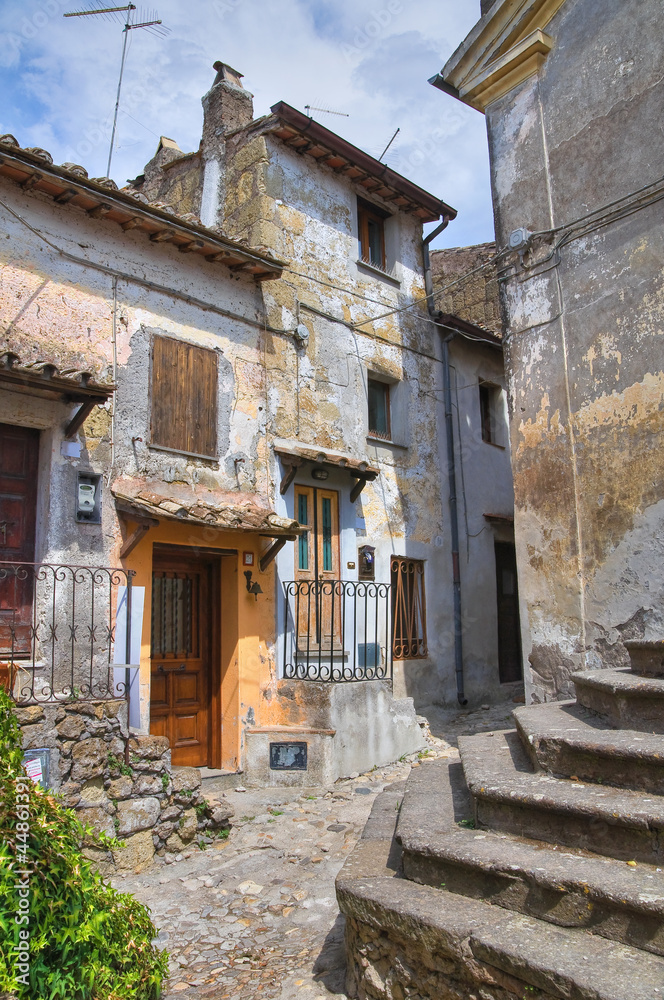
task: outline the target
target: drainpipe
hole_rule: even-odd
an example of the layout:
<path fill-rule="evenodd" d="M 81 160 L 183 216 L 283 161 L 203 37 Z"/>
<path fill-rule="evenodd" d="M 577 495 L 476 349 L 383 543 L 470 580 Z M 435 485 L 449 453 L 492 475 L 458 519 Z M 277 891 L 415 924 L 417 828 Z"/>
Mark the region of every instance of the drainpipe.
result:
<path fill-rule="evenodd" d="M 447 461 L 452 550 L 453 586 L 454 653 L 457 693 L 458 702 L 462 707 L 468 705 L 464 690 L 460 568 L 459 555 L 459 538 L 453 417 L 449 355 L 449 343 L 455 335 L 455 331 L 450 331 L 442 340 L 443 357 L 443 373 Z M 429 243 L 446 228 L 450 220 L 446 219 L 422 241 L 425 279 L 425 288 L 429 313 L 436 324 L 438 315 L 434 304 L 429 249 Z"/>

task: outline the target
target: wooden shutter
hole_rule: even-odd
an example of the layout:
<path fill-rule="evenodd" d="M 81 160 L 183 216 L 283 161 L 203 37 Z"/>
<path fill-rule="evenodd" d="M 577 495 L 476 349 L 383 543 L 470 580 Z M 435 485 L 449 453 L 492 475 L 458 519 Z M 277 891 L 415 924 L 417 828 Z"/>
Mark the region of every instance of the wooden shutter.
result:
<path fill-rule="evenodd" d="M 216 457 L 217 397 L 217 352 L 174 339 L 156 336 L 153 343 L 152 386 L 152 420 L 151 443 L 155 446 L 204 457 Z"/>

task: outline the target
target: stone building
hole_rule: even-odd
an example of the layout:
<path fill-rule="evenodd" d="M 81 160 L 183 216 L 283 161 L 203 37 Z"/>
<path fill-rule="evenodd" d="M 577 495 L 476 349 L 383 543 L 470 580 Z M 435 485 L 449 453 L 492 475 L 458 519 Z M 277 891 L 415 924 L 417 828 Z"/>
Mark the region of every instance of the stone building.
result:
<path fill-rule="evenodd" d="M 500 694 L 495 552 L 511 514 L 510 476 L 502 398 L 500 337 L 492 329 L 459 316 L 428 309 L 422 222 L 451 222 L 455 210 L 283 102 L 254 120 L 251 96 L 231 68 L 217 63 L 217 78 L 206 98 L 202 147 L 189 155 L 165 137 L 143 174 L 122 190 L 73 164 L 57 167 L 43 150 L 22 150 L 11 135 L 3 138 L 0 168 L 1 204 L 7 240 L 2 247 L 3 366 L 0 370 L 0 423 L 12 490 L 20 480 L 22 528 L 0 551 L 13 565 L 35 563 L 28 588 L 15 571 L 6 583 L 4 656 L 18 700 L 52 702 L 54 778 L 62 746 L 60 701 L 107 700 L 129 689 L 129 723 L 160 752 L 174 765 L 243 774 L 246 783 L 309 783 L 333 779 L 397 757 L 422 743 L 413 705 L 487 700 Z M 462 555 L 452 540 L 446 430 L 451 431 L 467 528 Z M 461 379 L 445 380 L 451 354 Z M 0 478 L 1 503 L 11 503 L 9 484 Z M 491 499 L 477 489 L 483 479 L 494 483 Z M 460 437 L 451 420 L 464 407 Z M 471 540 L 478 521 L 484 538 Z M 19 452 L 20 471 L 8 467 Z"/>
<path fill-rule="evenodd" d="M 664 483 L 660 449 L 664 415 L 661 336 L 663 321 L 661 176 L 663 86 L 661 79 L 661 4 L 654 0 L 635 2 L 580 0 L 519 4 L 482 2 L 482 19 L 431 83 L 486 115 L 503 306 L 516 506 L 515 517 L 519 580 L 524 602 L 523 625 L 524 659 L 532 665 L 527 680 L 531 698 L 545 700 L 569 696 L 572 671 L 627 665 L 624 639 L 656 639 L 662 636 Z"/>

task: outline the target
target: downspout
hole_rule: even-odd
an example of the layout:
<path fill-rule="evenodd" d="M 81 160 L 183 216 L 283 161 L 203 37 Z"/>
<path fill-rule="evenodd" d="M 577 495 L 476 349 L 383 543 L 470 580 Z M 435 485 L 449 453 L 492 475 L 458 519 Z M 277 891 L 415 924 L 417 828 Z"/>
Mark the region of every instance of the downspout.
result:
<path fill-rule="evenodd" d="M 453 588 L 454 652 L 457 695 L 458 702 L 462 707 L 467 705 L 464 689 L 462 629 L 458 515 L 456 481 L 453 413 L 452 408 L 450 367 L 449 358 L 449 343 L 456 333 L 451 330 L 442 340 L 446 441 L 452 550 Z M 424 238 L 422 242 L 428 311 L 435 323 L 439 325 L 437 319 L 438 313 L 435 309 L 429 250 L 429 243 L 446 228 L 450 220 L 445 218 L 440 225 Z"/>

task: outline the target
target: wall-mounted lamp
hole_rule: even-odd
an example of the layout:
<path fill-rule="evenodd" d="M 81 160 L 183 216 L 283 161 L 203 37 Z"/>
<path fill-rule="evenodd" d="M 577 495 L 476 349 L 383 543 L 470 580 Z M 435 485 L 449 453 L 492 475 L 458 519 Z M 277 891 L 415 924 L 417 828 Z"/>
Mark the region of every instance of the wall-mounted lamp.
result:
<path fill-rule="evenodd" d="M 258 595 L 263 593 L 262 589 L 257 581 L 252 582 L 252 578 L 253 574 L 251 570 L 246 570 L 244 573 L 246 580 L 246 588 L 249 593 L 254 595 L 257 602 Z"/>
<path fill-rule="evenodd" d="M 311 471 L 312 478 L 319 481 L 323 481 L 328 479 L 329 475 L 329 471 L 323 467 L 319 466 L 314 466 Z"/>

